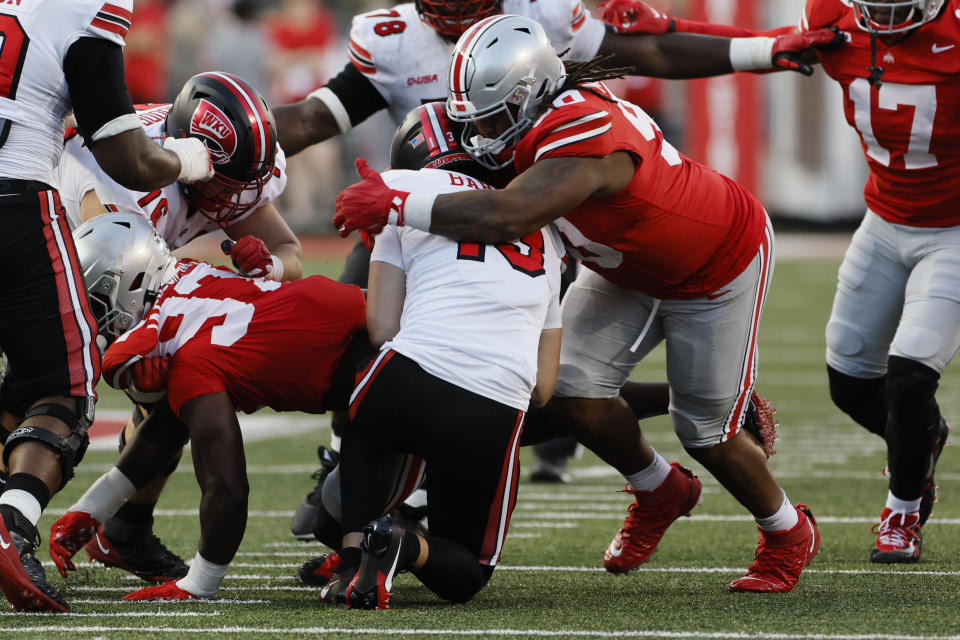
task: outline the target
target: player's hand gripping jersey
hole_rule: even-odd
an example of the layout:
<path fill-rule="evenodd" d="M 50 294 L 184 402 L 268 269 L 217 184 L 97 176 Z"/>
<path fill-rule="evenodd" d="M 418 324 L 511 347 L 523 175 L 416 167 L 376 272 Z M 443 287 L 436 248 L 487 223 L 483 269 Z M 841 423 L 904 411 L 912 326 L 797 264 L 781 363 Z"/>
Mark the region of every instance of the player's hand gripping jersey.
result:
<path fill-rule="evenodd" d="M 407 272 L 405 299 L 399 334 L 384 345 L 416 361 L 428 373 L 483 396 L 521 410 L 526 410 L 536 381 L 539 338 L 542 330 L 560 327 L 559 297 L 562 242 L 550 225 L 515 241 L 491 245 L 455 241 L 409 227 L 388 226 L 378 234 L 371 259 L 392 264 Z M 384 172 L 383 179 L 392 188 L 443 193 L 492 187 L 459 173 L 430 169 L 415 171 L 399 170 Z"/>
<path fill-rule="evenodd" d="M 835 26 L 850 36 L 845 46 L 819 52 L 824 71 L 842 85 L 845 119 L 859 134 L 869 168 L 869 174 L 864 193 L 868 207 L 889 222 L 920 227 L 940 227 L 960 224 L 960 95 L 960 1 L 948 0 L 940 17 L 912 32 L 908 36 L 876 37 L 876 65 L 883 68 L 879 90 L 869 84 L 871 60 L 871 36 L 856 26 L 853 7 L 841 0 L 808 0 L 802 22 L 804 30 Z"/>
<path fill-rule="evenodd" d="M 69 49 L 80 37 L 100 37 L 123 47 L 132 16 L 134 0 L 17 0 L 0 3 L 0 32 L 3 36 L 0 51 L 0 165 L 3 177 L 34 179 L 43 175 L 48 183 L 63 147 L 63 121 L 70 108 L 68 89 L 64 81 L 64 60 Z M 23 76 L 34 78 L 49 78 L 48 82 L 19 82 Z"/>
<path fill-rule="evenodd" d="M 365 327 L 365 298 L 359 287 L 341 284 L 319 276 L 284 283 L 243 277 L 226 269 L 191 260 L 179 261 L 176 276 L 161 290 L 154 305 L 140 323 L 116 340 L 104 355 L 104 379 L 118 387 L 118 374 L 141 357 L 170 357 L 166 391 L 171 406 L 178 415 L 185 403 L 196 396 L 226 391 L 237 408 L 250 413 L 265 405 L 279 411 L 294 410 L 316 413 L 324 411 L 322 402 L 337 364 L 354 335 Z"/>
<path fill-rule="evenodd" d="M 100 167 L 81 136 L 69 132 L 60 163 L 55 172 L 55 182 L 73 229 L 80 224 L 80 198 L 93 188 L 108 211 L 127 211 L 139 213 L 148 218 L 171 249 L 179 248 L 197 237 L 220 228 L 219 224 L 188 203 L 180 183 L 176 182 L 152 192 L 138 192 L 127 189 L 112 180 Z M 242 204 L 256 201 L 256 205 L 230 221 L 230 224 L 243 220 L 259 207 L 272 203 L 282 193 L 287 181 L 285 155 L 278 145 L 273 175 L 265 184 L 258 199 L 254 191 L 242 191 L 239 196 Z M 164 122 L 171 104 L 139 105 L 136 108 L 146 134 L 160 143 L 165 135 Z M 228 119 L 224 118 L 206 129 L 205 133 L 211 137 L 216 131 L 222 136 L 224 146 L 229 146 L 231 139 L 236 145 L 236 135 Z"/>
<path fill-rule="evenodd" d="M 759 201 L 743 187 L 709 167 L 688 159 L 667 142 L 653 120 L 637 106 L 614 97 L 601 82 L 562 93 L 517 146 L 514 165 L 520 173 L 539 160 L 568 156 L 601 157 L 622 149 L 637 158 L 635 177 L 624 191 L 611 197 L 589 197 L 569 214 L 553 221 L 573 254 L 585 265 L 618 286 L 666 299 L 696 298 L 711 293 L 735 278 L 754 259 L 764 234 L 765 214 Z"/>
<path fill-rule="evenodd" d="M 394 121 L 399 123 L 408 111 L 423 103 L 445 99 L 447 70 L 454 43 L 443 38 L 435 29 L 421 21 L 413 2 L 358 15 L 353 19 L 349 45 L 350 61 L 375 88 L 382 97 Z M 570 50 L 566 58 L 586 61 L 596 55 L 605 34 L 605 27 L 601 21 L 592 17 L 579 0 L 503 0 L 501 12 L 527 16 L 542 24 L 557 53 Z M 345 107 L 355 125 L 377 110 L 353 103 L 334 82 L 330 85 Z"/>

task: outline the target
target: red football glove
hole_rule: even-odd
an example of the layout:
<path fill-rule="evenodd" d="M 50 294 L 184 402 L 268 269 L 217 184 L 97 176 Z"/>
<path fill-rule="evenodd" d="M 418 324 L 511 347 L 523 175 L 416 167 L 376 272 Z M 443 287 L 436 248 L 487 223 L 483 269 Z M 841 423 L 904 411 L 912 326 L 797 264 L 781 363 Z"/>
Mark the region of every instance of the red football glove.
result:
<path fill-rule="evenodd" d="M 379 173 L 371 169 L 364 158 L 356 158 L 356 169 L 363 181 L 351 185 L 341 192 L 336 201 L 336 212 L 333 218 L 333 224 L 339 231 L 340 237 L 345 237 L 354 230 L 362 229 L 376 235 L 388 224 L 404 226 L 404 208 L 409 192 L 401 191 L 388 188 Z"/>
<path fill-rule="evenodd" d="M 76 570 L 76 566 L 72 561 L 72 557 L 91 540 L 100 526 L 99 522 L 88 513 L 80 511 L 68 511 L 51 525 L 48 548 L 49 553 L 61 575 L 66 578 L 69 571 Z"/>
<path fill-rule="evenodd" d="M 245 276 L 254 277 L 264 277 L 273 270 L 273 257 L 262 239 L 255 236 L 245 235 L 233 244 L 229 254 L 235 267 Z"/>
<path fill-rule="evenodd" d="M 608 0 L 598 4 L 598 8 L 602 9 L 602 20 L 613 28 L 616 33 L 661 34 L 674 31 L 675 26 L 674 20 L 664 13 L 648 5 L 640 0 Z"/>
<path fill-rule="evenodd" d="M 801 56 L 808 50 L 817 50 L 839 45 L 845 41 L 845 35 L 835 27 L 804 32 L 800 31 L 785 35 L 778 36 L 775 40 L 772 51 L 772 63 L 775 68 L 796 71 L 810 77 L 813 73 L 813 69 L 811 65 L 801 60 Z"/>
<path fill-rule="evenodd" d="M 128 379 L 140 392 L 155 392 L 165 390 L 167 383 L 171 356 L 157 356 L 142 358 L 133 364 L 127 372 Z"/>

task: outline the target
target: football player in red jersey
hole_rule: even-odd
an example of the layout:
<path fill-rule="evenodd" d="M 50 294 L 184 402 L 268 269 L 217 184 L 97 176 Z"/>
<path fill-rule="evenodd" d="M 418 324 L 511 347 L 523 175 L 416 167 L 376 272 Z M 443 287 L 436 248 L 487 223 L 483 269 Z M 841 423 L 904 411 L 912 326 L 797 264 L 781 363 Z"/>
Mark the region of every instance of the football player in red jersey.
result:
<path fill-rule="evenodd" d="M 604 563 L 610 572 L 628 572 L 649 558 L 669 524 L 700 502 L 700 481 L 677 463 L 669 464 L 638 434 L 635 417 L 617 393 L 635 365 L 659 342 L 666 341 L 673 425 L 688 452 L 703 465 L 754 515 L 762 532 L 756 557 L 746 576 L 731 583 L 730 590 L 780 592 L 792 591 L 805 567 L 819 551 L 819 534 L 805 505 L 792 506 L 766 466 L 763 454 L 740 429 L 756 375 L 756 333 L 772 270 L 773 238 L 763 207 L 746 189 L 707 167 L 685 158 L 664 140 L 656 124 L 638 108 L 614 96 L 600 81 L 623 70 L 605 70 L 596 62 L 563 65 L 537 23 L 519 16 L 495 16 L 475 24 L 459 40 L 450 63 L 448 117 L 466 123 L 462 145 L 488 169 L 513 165 L 520 175 L 503 190 L 437 196 L 388 188 L 362 160 L 357 161 L 363 181 L 346 189 L 339 197 L 334 223 L 344 234 L 356 228 L 376 233 L 386 224 L 407 225 L 456 238 L 493 242 L 519 237 L 551 222 L 560 230 L 570 250 L 588 269 L 570 288 L 563 308 L 565 333 L 557 391 L 544 412 L 626 476 L 635 499 L 626 522 L 607 550 Z"/>
<path fill-rule="evenodd" d="M 527 16 L 542 25 L 555 50 L 572 60 L 588 60 L 599 54 L 616 56 L 617 63 L 635 66 L 633 72 L 647 76 L 677 78 L 702 77 L 744 70 L 783 68 L 809 74 L 813 71 L 800 57 L 806 50 L 832 44 L 836 35 L 827 31 L 810 34 L 788 34 L 783 37 L 730 40 L 722 37 L 705 38 L 679 34 L 638 35 L 613 33 L 587 11 L 581 0 L 418 0 L 360 14 L 353 18 L 349 42 L 349 61 L 338 75 L 300 102 L 275 108 L 280 143 L 289 155 L 351 129 L 385 108 L 397 124 L 415 106 L 445 97 L 447 61 L 457 38 L 477 21 L 501 13 Z M 341 281 L 366 285 L 369 254 L 359 242 L 348 258 Z M 319 491 L 314 490 L 297 511 L 291 530 L 295 536 L 307 538 Z M 334 431 L 343 420 L 334 415 Z"/>
<path fill-rule="evenodd" d="M 863 427 L 886 439 L 890 480 L 886 503 L 881 513 L 870 561 L 884 563 L 916 563 L 921 555 L 922 529 L 937 497 L 934 468 L 950 431 L 934 398 L 940 376 L 960 347 L 960 290 L 952 283 L 960 260 L 960 184 L 955 178 L 960 159 L 960 59 L 955 43 L 960 39 L 960 3 L 952 0 L 807 0 L 800 29 L 837 28 L 847 35 L 847 46 L 818 52 L 823 70 L 842 86 L 845 117 L 859 135 L 870 174 L 863 192 L 868 209 L 839 269 L 839 283 L 827 329 L 827 364 L 831 396 L 836 405 Z M 649 8 L 634 0 L 617 0 L 604 17 L 641 32 L 654 25 Z M 678 22 L 675 27 L 697 32 L 753 35 L 736 27 Z"/>
<path fill-rule="evenodd" d="M 144 216 L 114 212 L 92 219 L 75 232 L 87 290 L 103 303 L 95 307 L 101 334 L 113 342 L 104 355 L 104 377 L 111 385 L 128 391 L 140 403 L 156 403 L 155 412 L 144 420 L 118 460 L 50 530 L 51 555 L 63 575 L 73 567 L 70 558 L 93 538 L 102 522 L 107 521 L 133 493 L 162 472 L 190 438 L 195 471 L 203 493 L 200 507 L 201 537 L 198 551 L 186 577 L 130 594 L 127 599 L 180 599 L 215 596 L 228 564 L 241 543 L 246 519 L 247 484 L 242 443 L 235 410 L 254 412 L 260 407 L 320 413 L 330 407 L 345 407 L 359 355 L 372 352 L 365 330 L 365 297 L 358 287 L 336 283 L 320 276 L 282 283 L 262 278 L 246 278 L 226 269 L 191 260 L 176 261 Z"/>

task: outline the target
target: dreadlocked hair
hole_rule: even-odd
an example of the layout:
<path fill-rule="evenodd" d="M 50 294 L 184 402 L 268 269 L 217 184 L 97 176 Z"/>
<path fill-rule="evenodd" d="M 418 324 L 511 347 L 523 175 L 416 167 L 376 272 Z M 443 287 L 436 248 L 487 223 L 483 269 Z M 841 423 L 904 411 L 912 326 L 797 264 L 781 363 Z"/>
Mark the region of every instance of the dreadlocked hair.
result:
<path fill-rule="evenodd" d="M 573 61 L 564 63 L 566 73 L 562 85 L 544 102 L 548 104 L 560 94 L 576 87 L 598 96 L 607 101 L 612 101 L 610 98 L 588 87 L 583 87 L 584 84 L 619 78 L 633 73 L 636 69 L 632 66 L 614 67 L 608 67 L 604 64 L 613 60 L 616 54 L 599 55 L 587 61 Z"/>

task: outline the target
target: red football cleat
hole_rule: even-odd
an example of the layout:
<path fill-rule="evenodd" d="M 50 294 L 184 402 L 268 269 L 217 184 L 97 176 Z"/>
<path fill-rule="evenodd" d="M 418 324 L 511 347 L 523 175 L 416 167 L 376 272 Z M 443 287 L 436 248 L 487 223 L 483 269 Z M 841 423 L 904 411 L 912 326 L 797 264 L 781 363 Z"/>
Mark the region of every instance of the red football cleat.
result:
<path fill-rule="evenodd" d="M 701 502 L 702 485 L 696 475 L 676 462 L 671 462 L 672 469 L 666 480 L 654 491 L 637 491 L 627 486 L 623 491 L 635 495 L 635 501 L 628 509 L 628 514 L 622 527 L 612 540 L 604 556 L 604 569 L 613 573 L 624 573 L 636 568 L 651 557 L 668 527 L 681 516 L 689 516 L 692 509 Z"/>
<path fill-rule="evenodd" d="M 760 531 L 760 537 L 754 561 L 748 568 L 746 575 L 731 582 L 727 590 L 735 592 L 751 592 L 784 593 L 792 591 L 799 579 L 802 572 L 820 550 L 821 537 L 814 518 L 808 507 L 801 503 L 796 506 L 799 518 L 797 524 L 789 530 L 776 532 Z"/>
<path fill-rule="evenodd" d="M 49 553 L 61 575 L 66 578 L 69 572 L 77 569 L 72 561 L 72 557 L 93 538 L 101 524 L 88 513 L 79 511 L 71 511 L 58 518 L 51 527 L 49 539 Z"/>
<path fill-rule="evenodd" d="M 59 592 L 46 581 L 45 572 L 35 554 L 35 541 L 39 540 L 35 527 L 18 512 L 6 514 L 13 526 L 22 531 L 28 531 L 26 536 L 15 531 L 8 530 L 3 514 L 0 514 L 0 589 L 15 611 L 32 611 L 69 612 L 69 607 Z"/>
<path fill-rule="evenodd" d="M 184 601 L 198 599 L 200 598 L 177 586 L 176 581 L 169 581 L 158 585 L 150 586 L 130 593 L 122 597 L 121 600 L 128 601 Z"/>
<path fill-rule="evenodd" d="M 311 586 L 318 586 L 322 587 L 328 583 L 336 570 L 341 565 L 341 559 L 338 553 L 334 551 L 328 554 L 323 554 L 309 560 L 302 565 L 298 573 L 300 579 L 303 584 Z"/>
<path fill-rule="evenodd" d="M 920 524 L 920 514 L 916 512 L 911 513 L 895 512 L 885 507 L 881 514 L 880 522 L 872 526 L 872 531 L 877 534 L 877 541 L 874 548 L 871 552 L 870 561 L 877 563 L 918 563 L 921 554 L 922 540 Z"/>

